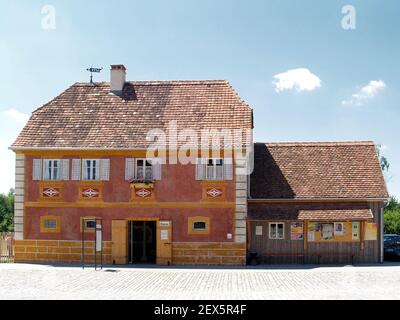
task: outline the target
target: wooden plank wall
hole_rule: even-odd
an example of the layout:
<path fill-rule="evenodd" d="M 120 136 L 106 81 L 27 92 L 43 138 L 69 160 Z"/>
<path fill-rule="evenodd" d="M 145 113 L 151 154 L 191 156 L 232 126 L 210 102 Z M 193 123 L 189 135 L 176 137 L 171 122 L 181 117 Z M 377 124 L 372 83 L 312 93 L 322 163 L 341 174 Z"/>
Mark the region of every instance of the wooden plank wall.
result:
<path fill-rule="evenodd" d="M 303 258 L 301 254 L 305 253 L 304 241 L 298 241 L 290 240 L 290 221 L 285 221 L 285 239 L 281 240 L 273 240 L 269 239 L 268 221 L 249 221 L 249 249 L 256 252 L 260 255 L 271 253 L 276 254 L 285 254 L 290 253 L 294 256 L 264 256 L 261 261 L 262 263 L 273 264 L 312 263 L 333 264 L 348 264 L 352 262 L 351 257 L 345 256 L 324 256 L 319 259 L 315 256 Z M 364 249 L 361 250 L 361 242 L 307 242 L 307 252 L 317 254 L 317 253 L 330 254 L 355 254 L 353 263 L 376 263 L 380 262 L 380 244 L 381 234 L 379 226 L 381 222 L 380 219 L 380 214 L 383 204 L 378 202 L 369 204 L 374 215 L 375 222 L 378 224 L 378 241 L 364 241 Z M 263 236 L 256 236 L 256 226 L 263 226 Z M 275 220 L 272 222 L 278 222 Z"/>

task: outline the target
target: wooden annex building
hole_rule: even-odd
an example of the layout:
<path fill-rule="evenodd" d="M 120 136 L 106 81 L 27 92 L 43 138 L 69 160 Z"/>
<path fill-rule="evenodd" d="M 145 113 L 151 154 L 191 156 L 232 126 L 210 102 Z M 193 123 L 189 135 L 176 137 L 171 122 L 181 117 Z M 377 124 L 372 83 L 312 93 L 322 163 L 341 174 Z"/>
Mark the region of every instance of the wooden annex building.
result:
<path fill-rule="evenodd" d="M 126 68 L 122 65 L 112 65 L 109 83 L 75 83 L 58 96 L 35 111 L 11 148 L 16 154 L 15 212 L 14 219 L 16 243 L 14 259 L 18 262 L 63 262 L 80 263 L 83 252 L 87 261 L 93 261 L 96 251 L 94 239 L 101 228 L 102 260 L 108 264 L 122 264 L 151 263 L 163 265 L 175 264 L 244 265 L 250 255 L 262 263 L 358 263 L 382 262 L 383 257 L 383 208 L 388 196 L 374 144 L 369 142 L 291 143 L 253 144 L 253 111 L 239 96 L 226 80 L 187 81 L 126 81 Z M 218 150 L 200 145 L 195 148 L 196 158 L 187 163 L 170 161 L 187 141 L 181 141 L 188 129 L 197 133 L 214 130 L 234 132 L 233 144 L 221 144 Z M 151 145 L 147 135 L 153 130 L 168 132 L 181 132 L 165 150 L 149 156 L 148 151 Z M 83 234 L 86 242 L 82 250 Z"/>

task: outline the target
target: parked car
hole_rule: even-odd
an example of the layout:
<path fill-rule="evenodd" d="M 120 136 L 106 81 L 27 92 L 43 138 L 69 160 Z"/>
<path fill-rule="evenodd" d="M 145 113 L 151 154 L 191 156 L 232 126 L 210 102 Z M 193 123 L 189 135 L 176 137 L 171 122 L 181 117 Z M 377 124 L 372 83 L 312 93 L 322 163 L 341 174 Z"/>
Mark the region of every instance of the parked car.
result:
<path fill-rule="evenodd" d="M 385 235 L 384 236 L 384 251 L 385 259 L 400 259 L 400 235 L 392 234 L 387 234 Z"/>

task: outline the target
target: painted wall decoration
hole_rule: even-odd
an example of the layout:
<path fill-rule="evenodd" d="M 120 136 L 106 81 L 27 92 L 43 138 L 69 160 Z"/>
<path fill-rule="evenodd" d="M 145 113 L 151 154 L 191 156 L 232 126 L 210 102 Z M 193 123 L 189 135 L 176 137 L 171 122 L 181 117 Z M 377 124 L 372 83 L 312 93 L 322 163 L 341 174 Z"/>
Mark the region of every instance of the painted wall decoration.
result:
<path fill-rule="evenodd" d="M 298 240 L 302 240 L 304 239 L 303 224 L 302 222 L 294 222 L 292 223 L 291 224 L 291 240 L 298 241 Z"/>
<path fill-rule="evenodd" d="M 378 224 L 369 222 L 365 224 L 365 235 L 364 239 L 367 240 L 377 240 L 377 225 Z"/>
<path fill-rule="evenodd" d="M 360 238 L 360 223 L 358 222 L 352 222 L 352 240 L 359 240 Z"/>
<path fill-rule="evenodd" d="M 223 194 L 223 190 L 219 188 L 208 188 L 206 191 L 207 196 L 213 198 L 221 197 Z"/>

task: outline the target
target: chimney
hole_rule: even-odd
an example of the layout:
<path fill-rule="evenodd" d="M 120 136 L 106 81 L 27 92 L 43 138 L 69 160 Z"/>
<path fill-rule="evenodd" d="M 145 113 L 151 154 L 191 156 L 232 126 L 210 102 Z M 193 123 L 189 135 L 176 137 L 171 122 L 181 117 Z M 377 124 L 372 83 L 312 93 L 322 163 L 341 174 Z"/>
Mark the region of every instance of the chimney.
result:
<path fill-rule="evenodd" d="M 111 88 L 111 92 L 118 93 L 122 92 L 124 85 L 126 81 L 126 70 L 125 66 L 121 64 L 122 65 L 111 65 L 111 75 L 110 80 Z"/>

